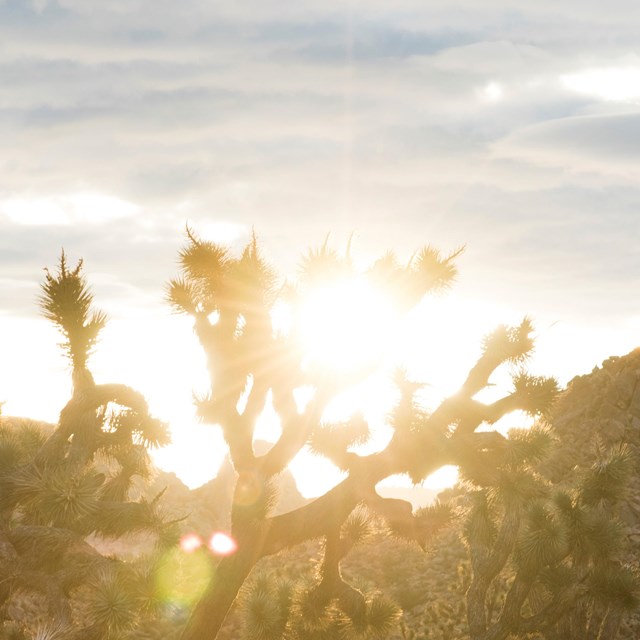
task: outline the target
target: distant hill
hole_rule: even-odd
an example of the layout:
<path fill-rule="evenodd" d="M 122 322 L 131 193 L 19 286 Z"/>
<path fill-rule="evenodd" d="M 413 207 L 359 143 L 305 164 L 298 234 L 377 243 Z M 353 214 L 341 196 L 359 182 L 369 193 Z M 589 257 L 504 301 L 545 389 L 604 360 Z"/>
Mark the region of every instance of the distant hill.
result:
<path fill-rule="evenodd" d="M 410 502 L 415 510 L 416 509 L 427 506 L 433 503 L 441 490 L 434 490 L 421 485 L 417 485 L 413 487 L 383 486 L 376 487 L 377 493 L 383 497 L 401 499 Z"/>
<path fill-rule="evenodd" d="M 175 474 L 159 470 L 151 485 L 144 490 L 146 494 L 152 496 L 164 489 L 163 505 L 174 516 L 179 517 L 186 516 L 185 528 L 206 536 L 217 530 L 228 530 L 230 526 L 229 520 L 233 494 L 237 476 L 227 455 L 223 461 L 215 478 L 195 489 L 187 488 Z M 308 502 L 300 493 L 290 471 L 286 470 L 278 477 L 278 501 L 274 510 L 276 514 L 292 510 Z M 272 445 L 258 440 L 253 446 L 259 456 Z"/>

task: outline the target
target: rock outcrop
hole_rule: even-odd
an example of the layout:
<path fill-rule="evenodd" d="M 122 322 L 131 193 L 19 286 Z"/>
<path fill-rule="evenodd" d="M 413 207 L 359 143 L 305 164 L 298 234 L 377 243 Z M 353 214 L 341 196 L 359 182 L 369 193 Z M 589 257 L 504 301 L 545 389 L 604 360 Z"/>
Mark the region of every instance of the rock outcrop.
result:
<path fill-rule="evenodd" d="M 591 463 L 598 447 L 607 448 L 617 443 L 624 443 L 631 449 L 636 461 L 640 466 L 640 348 L 625 356 L 609 358 L 589 374 L 576 377 L 569 383 L 557 402 L 552 419 L 553 428 L 559 439 L 559 444 L 545 466 L 545 470 L 553 482 L 560 482 L 570 474 Z M 629 528 L 629 534 L 634 544 L 640 544 L 640 474 L 636 473 L 632 477 L 620 516 Z"/>

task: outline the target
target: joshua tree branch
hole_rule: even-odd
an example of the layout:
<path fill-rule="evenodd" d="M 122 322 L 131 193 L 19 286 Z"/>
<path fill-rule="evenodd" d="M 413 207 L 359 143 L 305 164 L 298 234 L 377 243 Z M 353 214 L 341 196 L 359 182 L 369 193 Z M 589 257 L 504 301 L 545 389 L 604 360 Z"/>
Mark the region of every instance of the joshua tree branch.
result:
<path fill-rule="evenodd" d="M 470 551 L 473 576 L 466 595 L 468 621 L 472 638 L 481 638 L 486 631 L 487 625 L 486 606 L 487 592 L 492 582 L 505 565 L 514 546 L 519 528 L 520 520 L 519 509 L 510 509 L 504 516 L 492 550 L 488 549 L 483 545 L 470 541 Z"/>
<path fill-rule="evenodd" d="M 556 624 L 561 617 L 567 614 L 572 608 L 580 597 L 584 595 L 586 588 L 585 584 L 581 581 L 573 584 L 554 596 L 551 602 L 535 615 L 520 619 L 518 623 L 518 628 L 524 633 L 532 633 L 543 630 Z M 603 636 L 608 638 L 613 636 Z"/>

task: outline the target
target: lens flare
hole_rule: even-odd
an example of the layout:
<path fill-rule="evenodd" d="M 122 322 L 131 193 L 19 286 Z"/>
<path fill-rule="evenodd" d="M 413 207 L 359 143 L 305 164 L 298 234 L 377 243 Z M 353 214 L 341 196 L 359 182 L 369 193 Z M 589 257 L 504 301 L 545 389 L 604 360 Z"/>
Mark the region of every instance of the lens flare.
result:
<path fill-rule="evenodd" d="M 246 507 L 255 504 L 262 495 L 263 489 L 261 482 L 255 472 L 241 472 L 238 478 L 233 502 L 237 505 Z"/>
<path fill-rule="evenodd" d="M 201 597 L 212 576 L 212 565 L 211 557 L 202 549 L 195 549 L 190 552 L 185 552 L 181 543 L 180 548 L 175 547 L 164 555 L 156 570 L 155 577 L 155 589 L 162 602 L 168 605 L 188 608 Z"/>
<path fill-rule="evenodd" d="M 224 556 L 232 555 L 238 548 L 236 541 L 226 533 L 221 532 L 217 532 L 212 535 L 209 544 L 209 548 L 215 555 Z"/>
<path fill-rule="evenodd" d="M 201 547 L 203 543 L 202 539 L 196 533 L 190 533 L 183 536 L 180 540 L 180 546 L 181 550 L 187 553 L 191 553 Z"/>

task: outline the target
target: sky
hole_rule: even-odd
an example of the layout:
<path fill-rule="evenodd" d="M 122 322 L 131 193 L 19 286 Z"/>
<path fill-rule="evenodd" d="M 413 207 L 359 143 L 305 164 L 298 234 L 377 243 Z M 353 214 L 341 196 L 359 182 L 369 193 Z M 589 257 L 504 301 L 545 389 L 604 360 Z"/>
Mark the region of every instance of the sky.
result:
<path fill-rule="evenodd" d="M 0 399 L 5 399 L 4 412 L 54 421 L 69 392 L 68 368 L 56 345 L 60 339 L 38 314 L 36 302 L 44 266 L 54 266 L 62 246 L 73 261 L 82 257 L 97 303 L 112 319 L 91 363 L 98 381 L 128 382 L 147 394 L 153 409 L 171 423 L 185 466 L 214 468 L 222 454 L 216 429 L 195 425 L 190 394 L 205 385 L 203 362 L 187 320 L 173 316 L 164 300 L 164 285 L 174 272 L 187 221 L 202 236 L 241 247 L 254 228 L 267 256 L 283 274 L 294 272 L 301 253 L 327 236 L 340 248 L 353 235 L 354 254 L 364 263 L 390 248 L 405 259 L 426 242 L 449 252 L 464 244 L 457 284 L 450 298 L 436 301 L 446 310 L 440 320 L 430 306 L 424 314 L 435 319 L 415 353 L 425 360 L 447 359 L 444 376 L 458 381 L 477 354 L 478 337 L 492 325 L 530 315 L 538 328 L 538 352 L 531 365 L 566 382 L 598 365 L 609 355 L 621 355 L 640 345 L 640 85 L 640 4 L 630 0 L 517 3 L 498 0 L 323 1 L 107 0 L 0 0 Z"/>

